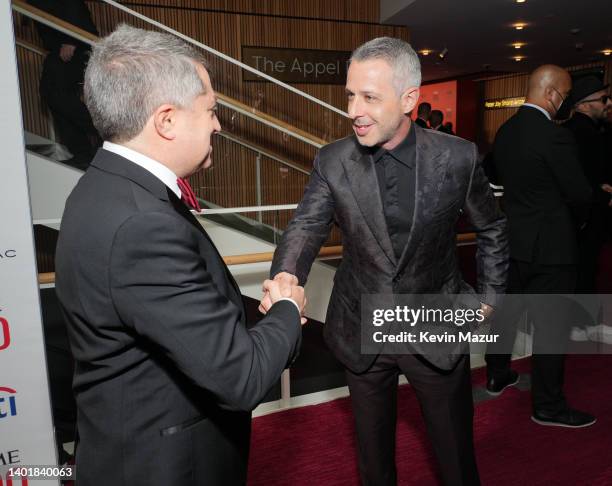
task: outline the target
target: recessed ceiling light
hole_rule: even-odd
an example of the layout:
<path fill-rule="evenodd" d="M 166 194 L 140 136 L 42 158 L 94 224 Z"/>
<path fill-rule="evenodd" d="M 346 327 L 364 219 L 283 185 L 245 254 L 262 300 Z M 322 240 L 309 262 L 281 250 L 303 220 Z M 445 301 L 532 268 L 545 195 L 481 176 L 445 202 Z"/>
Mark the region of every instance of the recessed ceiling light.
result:
<path fill-rule="evenodd" d="M 517 42 L 512 44 L 515 49 L 519 49 L 525 45 L 524 43 Z"/>
<path fill-rule="evenodd" d="M 523 60 L 525 58 L 522 56 L 515 56 L 514 59 L 516 62 L 519 62 Z"/>
<path fill-rule="evenodd" d="M 606 56 L 608 56 L 612 55 L 612 49 L 605 49 L 601 52 Z"/>
<path fill-rule="evenodd" d="M 517 30 L 523 30 L 525 28 L 526 24 L 524 23 L 516 23 L 512 26 Z"/>
<path fill-rule="evenodd" d="M 419 52 L 424 56 L 428 56 L 432 51 L 428 49 L 424 49 Z"/>
<path fill-rule="evenodd" d="M 519 3 L 525 3 L 526 0 L 516 0 L 516 4 L 517 3 L 521 4 Z"/>

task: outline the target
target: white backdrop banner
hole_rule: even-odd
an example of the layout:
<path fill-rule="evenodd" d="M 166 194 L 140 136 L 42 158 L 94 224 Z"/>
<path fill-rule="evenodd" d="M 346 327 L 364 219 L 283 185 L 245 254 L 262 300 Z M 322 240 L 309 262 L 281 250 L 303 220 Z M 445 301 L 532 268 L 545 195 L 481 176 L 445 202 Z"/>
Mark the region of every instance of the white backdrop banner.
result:
<path fill-rule="evenodd" d="M 1 2 L 0 11 L 0 121 L 0 145 L 2 152 L 0 166 L 0 314 L 0 486 L 11 485 L 6 476 L 8 468 L 49 465 L 56 466 L 56 459 L 47 374 L 33 237 L 33 231 L 25 161 L 24 141 L 10 2 Z M 31 479 L 25 480 L 12 480 L 12 486 L 57 485 L 59 481 L 42 481 Z"/>

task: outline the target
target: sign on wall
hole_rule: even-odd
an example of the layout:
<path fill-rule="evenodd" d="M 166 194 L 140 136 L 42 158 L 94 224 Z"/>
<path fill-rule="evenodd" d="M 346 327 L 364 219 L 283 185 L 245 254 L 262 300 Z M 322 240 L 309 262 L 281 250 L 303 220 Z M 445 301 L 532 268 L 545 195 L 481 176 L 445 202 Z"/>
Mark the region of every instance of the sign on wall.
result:
<path fill-rule="evenodd" d="M 484 105 L 485 109 L 490 110 L 495 109 L 499 109 L 516 108 L 521 106 L 525 101 L 525 97 L 512 97 L 508 98 L 504 98 L 485 100 Z"/>
<path fill-rule="evenodd" d="M 351 52 L 346 51 L 319 50 L 242 46 L 242 62 L 279 80 L 288 83 L 300 83 L 337 84 L 344 85 L 346 81 L 346 75 Z M 267 81 L 259 76 L 243 69 L 243 81 Z"/>
<path fill-rule="evenodd" d="M 0 8 L 0 103 L 3 108 L 0 112 L 0 142 L 3 153 L 3 161 L 0 165 L 0 219 L 3 229 L 0 233 L 0 484 L 17 486 L 58 485 L 57 480 L 40 481 L 31 479 L 7 480 L 8 469 L 14 467 L 56 465 L 56 458 L 46 365 L 33 236 L 33 230 L 28 189 L 14 37 L 10 2 L 4 2 Z"/>

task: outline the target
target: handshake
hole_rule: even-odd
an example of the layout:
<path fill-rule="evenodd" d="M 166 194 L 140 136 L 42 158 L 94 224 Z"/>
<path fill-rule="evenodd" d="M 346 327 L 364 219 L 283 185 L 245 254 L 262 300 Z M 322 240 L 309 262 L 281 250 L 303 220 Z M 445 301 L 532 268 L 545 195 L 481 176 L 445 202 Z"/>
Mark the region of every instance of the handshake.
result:
<path fill-rule="evenodd" d="M 301 325 L 305 324 L 307 320 L 304 316 L 304 311 L 307 301 L 304 292 L 304 288 L 298 285 L 298 281 L 297 277 L 286 272 L 281 272 L 276 275 L 273 280 L 265 280 L 262 287 L 264 293 L 259 306 L 259 311 L 264 314 L 271 308 L 273 304 L 282 299 L 289 298 L 293 300 L 297 305 L 299 309 L 301 317 Z"/>

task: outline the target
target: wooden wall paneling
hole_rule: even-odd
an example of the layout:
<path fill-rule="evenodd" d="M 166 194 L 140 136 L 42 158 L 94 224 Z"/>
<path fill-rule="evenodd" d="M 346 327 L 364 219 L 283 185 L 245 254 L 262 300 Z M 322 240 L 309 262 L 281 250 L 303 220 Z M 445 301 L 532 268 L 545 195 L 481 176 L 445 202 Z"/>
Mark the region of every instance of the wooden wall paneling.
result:
<path fill-rule="evenodd" d="M 24 129 L 27 131 L 46 138 L 50 138 L 49 125 L 49 121 L 47 117 L 47 110 L 40 98 L 39 91 L 39 85 L 40 75 L 42 71 L 43 58 L 40 54 L 34 53 L 18 45 L 16 49 L 19 81 L 22 107 L 22 113 Z"/>
<path fill-rule="evenodd" d="M 310 18 L 320 18 L 360 22 L 379 22 L 379 0 L 311 0 L 305 1 L 289 0 L 130 0 L 121 3 L 131 8 L 140 5 L 149 5 L 153 4 L 163 7 L 178 7 L 184 9 L 218 10 L 233 13 L 303 17 Z"/>
<path fill-rule="evenodd" d="M 191 182 L 195 192 L 199 197 L 216 205 L 224 207 L 251 206 L 256 205 L 256 153 L 219 136 L 213 139 L 213 166 L 207 170 L 198 172 L 191 177 Z"/>

